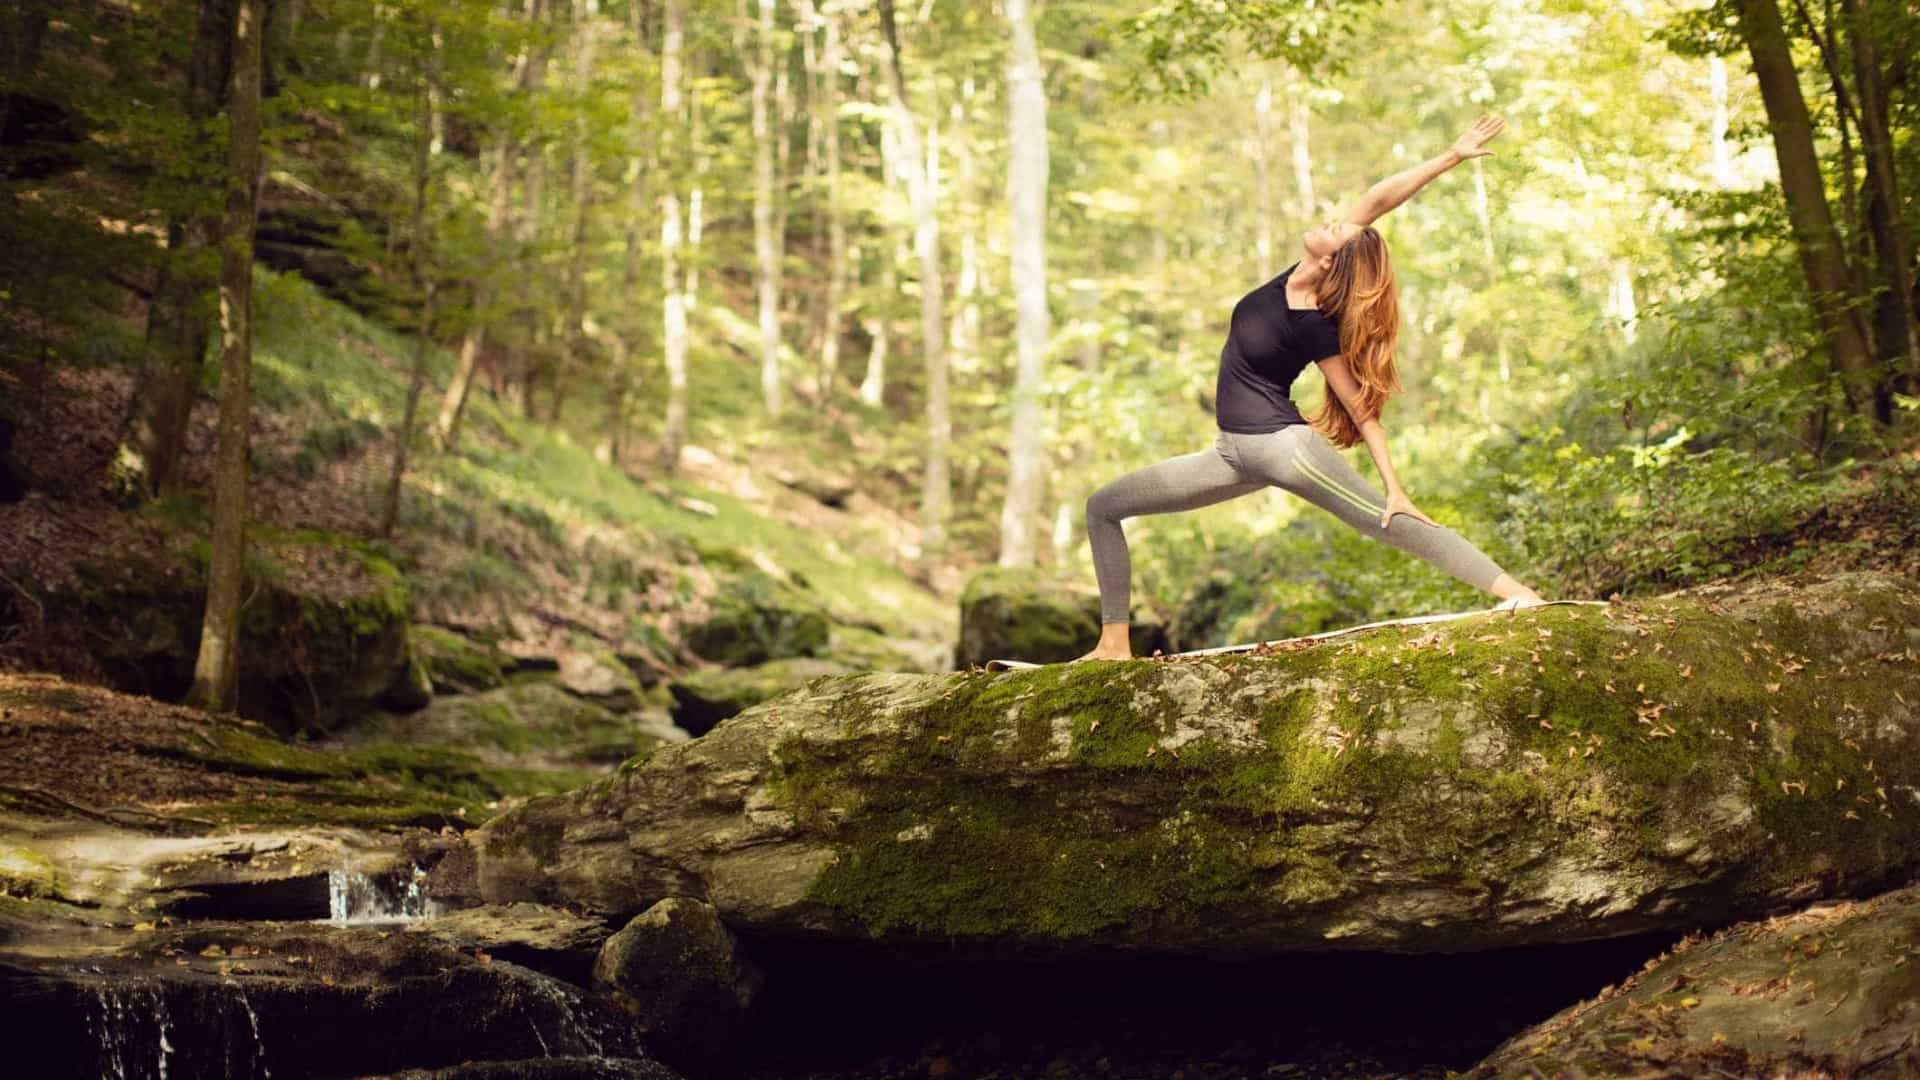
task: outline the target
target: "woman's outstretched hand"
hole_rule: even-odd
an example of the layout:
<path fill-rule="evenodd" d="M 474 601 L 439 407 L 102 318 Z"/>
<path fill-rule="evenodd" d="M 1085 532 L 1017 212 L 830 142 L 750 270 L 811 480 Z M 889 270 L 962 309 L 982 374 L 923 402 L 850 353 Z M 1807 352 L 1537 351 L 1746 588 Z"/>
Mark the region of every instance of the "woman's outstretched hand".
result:
<path fill-rule="evenodd" d="M 1484 148 L 1485 144 L 1505 130 L 1505 122 L 1496 115 L 1482 115 L 1471 127 L 1456 140 L 1452 147 L 1453 152 L 1462 160 L 1491 155 L 1491 151 Z"/>
<path fill-rule="evenodd" d="M 1438 527 L 1436 522 L 1419 510 L 1404 493 L 1396 493 L 1389 496 L 1379 524 L 1384 529 L 1388 527 L 1392 516 L 1397 513 L 1404 513 L 1431 526 Z"/>

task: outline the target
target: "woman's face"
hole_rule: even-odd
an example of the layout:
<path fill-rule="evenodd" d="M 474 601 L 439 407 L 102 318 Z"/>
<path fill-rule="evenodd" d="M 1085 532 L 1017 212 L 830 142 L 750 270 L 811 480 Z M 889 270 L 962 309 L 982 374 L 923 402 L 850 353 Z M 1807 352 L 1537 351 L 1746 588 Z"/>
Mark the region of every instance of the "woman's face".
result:
<path fill-rule="evenodd" d="M 1315 259 L 1327 259 L 1361 232 L 1361 226 L 1346 222 L 1327 222 L 1309 229 L 1304 236 L 1304 244 L 1308 253 Z"/>

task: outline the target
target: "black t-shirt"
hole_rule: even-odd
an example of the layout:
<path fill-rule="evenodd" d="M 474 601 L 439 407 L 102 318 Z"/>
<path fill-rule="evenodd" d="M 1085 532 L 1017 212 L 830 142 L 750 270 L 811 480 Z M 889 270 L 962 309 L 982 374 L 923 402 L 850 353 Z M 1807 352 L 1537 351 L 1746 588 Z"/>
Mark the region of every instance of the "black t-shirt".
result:
<path fill-rule="evenodd" d="M 1273 280 L 1255 288 L 1234 306 L 1226 345 L 1222 352 L 1215 397 L 1216 421 L 1221 430 L 1237 433 L 1266 433 L 1306 421 L 1289 397 L 1292 383 L 1308 364 L 1339 353 L 1339 324 L 1316 310 L 1289 308 L 1285 285 L 1297 262 Z"/>

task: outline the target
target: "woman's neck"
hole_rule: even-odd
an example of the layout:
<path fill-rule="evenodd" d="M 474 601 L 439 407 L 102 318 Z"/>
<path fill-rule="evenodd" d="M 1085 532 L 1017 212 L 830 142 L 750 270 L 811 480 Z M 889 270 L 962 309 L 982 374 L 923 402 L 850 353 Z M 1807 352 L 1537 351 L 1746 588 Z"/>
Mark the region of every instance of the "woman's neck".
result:
<path fill-rule="evenodd" d="M 1303 263 L 1296 266 L 1286 282 L 1286 291 L 1290 306 L 1302 307 L 1317 306 L 1317 286 L 1324 276 L 1317 267 Z"/>

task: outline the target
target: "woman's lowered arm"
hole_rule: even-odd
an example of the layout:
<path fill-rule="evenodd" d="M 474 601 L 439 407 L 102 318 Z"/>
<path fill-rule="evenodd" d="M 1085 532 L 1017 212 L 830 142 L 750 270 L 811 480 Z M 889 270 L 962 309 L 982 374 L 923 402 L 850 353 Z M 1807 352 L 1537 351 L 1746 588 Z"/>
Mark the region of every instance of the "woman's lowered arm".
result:
<path fill-rule="evenodd" d="M 1375 184 L 1343 211 L 1341 220 L 1364 227 L 1404 202 L 1433 179 L 1462 161 L 1492 154 L 1483 145 L 1505 130 L 1504 120 L 1490 115 L 1481 117 L 1443 153 L 1384 179 Z"/>
<path fill-rule="evenodd" d="M 1394 513 L 1404 513 L 1430 525 L 1438 524 L 1415 507 L 1399 483 L 1390 459 L 1384 427 L 1375 415 L 1361 418 L 1360 387 L 1342 355 L 1336 355 L 1318 362 L 1329 392 L 1335 395 L 1353 417 L 1375 465 L 1387 497 L 1380 525 L 1385 529 Z"/>

